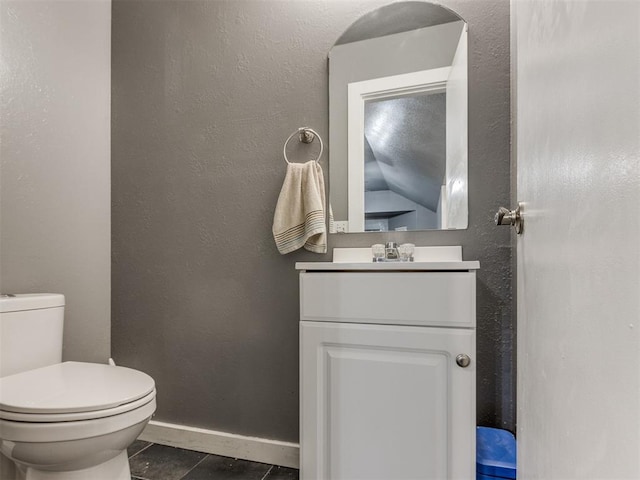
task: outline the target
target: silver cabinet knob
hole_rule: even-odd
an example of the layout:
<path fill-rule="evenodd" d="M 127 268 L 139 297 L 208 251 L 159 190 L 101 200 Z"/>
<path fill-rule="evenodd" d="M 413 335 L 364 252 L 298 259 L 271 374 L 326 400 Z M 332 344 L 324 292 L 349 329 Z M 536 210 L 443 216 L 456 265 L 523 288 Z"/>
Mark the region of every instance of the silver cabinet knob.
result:
<path fill-rule="evenodd" d="M 465 368 L 469 366 L 471 362 L 471 360 L 469 356 L 465 354 L 461 354 L 457 355 L 456 360 L 457 365 L 463 368 Z"/>
<path fill-rule="evenodd" d="M 517 234 L 521 234 L 523 230 L 523 223 L 521 205 L 520 203 L 515 210 L 509 210 L 503 207 L 500 207 L 494 218 L 496 225 L 506 225 L 513 226 Z"/>

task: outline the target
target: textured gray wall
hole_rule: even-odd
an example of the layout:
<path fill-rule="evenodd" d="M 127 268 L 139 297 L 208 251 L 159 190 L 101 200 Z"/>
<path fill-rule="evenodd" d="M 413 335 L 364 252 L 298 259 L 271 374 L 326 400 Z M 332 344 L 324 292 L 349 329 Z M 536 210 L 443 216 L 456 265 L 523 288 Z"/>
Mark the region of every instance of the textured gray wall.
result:
<path fill-rule="evenodd" d="M 0 5 L 2 72 L 0 76 L 1 133 L 0 148 L 1 165 L 0 206 L 0 287 L 3 292 L 25 293 L 44 292 L 63 293 L 66 297 L 64 344 L 63 356 L 68 360 L 106 362 L 110 354 L 110 96 L 111 0 L 72 0 L 61 2 L 3 1 Z"/>
<path fill-rule="evenodd" d="M 294 442 L 298 440 L 298 278 L 294 262 L 327 260 L 331 257 L 300 251 L 284 256 L 278 254 L 271 235 L 272 215 L 285 172 L 281 144 L 294 129 L 309 124 L 326 138 L 328 130 L 327 53 L 343 31 L 361 15 L 389 2 L 385 0 L 323 1 L 113 1 L 112 199 L 113 353 L 117 362 L 147 371 L 158 381 L 158 420 Z M 452 0 L 445 3 L 469 22 L 470 54 L 470 214 L 468 231 L 330 235 L 330 246 L 366 246 L 390 239 L 425 245 L 462 244 L 465 258 L 481 260 L 478 289 L 478 423 L 514 428 L 513 325 L 511 307 L 511 254 L 509 230 L 496 228 L 491 221 L 496 208 L 509 201 L 509 3 L 505 0 Z M 317 145 L 291 145 L 290 157 L 315 154 Z"/>

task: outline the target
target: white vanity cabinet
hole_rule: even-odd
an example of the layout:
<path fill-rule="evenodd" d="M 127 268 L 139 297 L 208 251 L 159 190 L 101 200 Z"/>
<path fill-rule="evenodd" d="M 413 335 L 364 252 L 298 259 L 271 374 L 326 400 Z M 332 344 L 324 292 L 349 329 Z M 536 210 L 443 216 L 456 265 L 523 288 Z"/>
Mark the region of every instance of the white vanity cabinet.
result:
<path fill-rule="evenodd" d="M 296 265 L 300 271 L 301 317 L 300 327 L 301 411 L 301 479 L 330 480 L 475 479 L 475 272 L 478 262 L 450 262 L 437 264 L 364 264 L 304 263 Z"/>

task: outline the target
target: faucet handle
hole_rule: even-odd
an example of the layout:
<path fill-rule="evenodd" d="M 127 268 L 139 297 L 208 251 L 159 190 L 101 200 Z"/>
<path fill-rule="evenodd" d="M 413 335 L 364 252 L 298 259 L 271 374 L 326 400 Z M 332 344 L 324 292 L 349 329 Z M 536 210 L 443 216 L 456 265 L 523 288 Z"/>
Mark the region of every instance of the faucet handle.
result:
<path fill-rule="evenodd" d="M 403 262 L 409 262 L 413 261 L 413 256 L 415 248 L 415 245 L 410 243 L 405 243 L 398 246 L 398 250 L 399 260 Z"/>
<path fill-rule="evenodd" d="M 375 244 L 371 246 L 372 252 L 373 261 L 376 262 L 383 262 L 385 258 L 386 254 L 385 245 L 381 244 Z"/>

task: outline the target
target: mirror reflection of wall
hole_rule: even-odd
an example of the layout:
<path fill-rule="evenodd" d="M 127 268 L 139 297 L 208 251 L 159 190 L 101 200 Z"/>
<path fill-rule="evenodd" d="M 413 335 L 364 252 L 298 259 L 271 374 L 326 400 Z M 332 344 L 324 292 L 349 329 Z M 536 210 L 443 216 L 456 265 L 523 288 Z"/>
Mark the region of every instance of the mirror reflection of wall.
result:
<path fill-rule="evenodd" d="M 349 232 L 467 228 L 467 197 L 466 24 L 454 14 L 440 6 L 421 2 L 399 2 L 368 14 L 351 26 L 332 49 L 329 56 L 330 140 L 330 198 L 338 231 Z M 436 88 L 401 83 L 415 72 L 439 72 L 446 77 Z M 378 91 L 369 89 L 368 82 L 394 85 L 394 79 L 401 79 L 397 85 Z M 351 90 L 361 95 L 359 104 L 353 102 Z"/>

